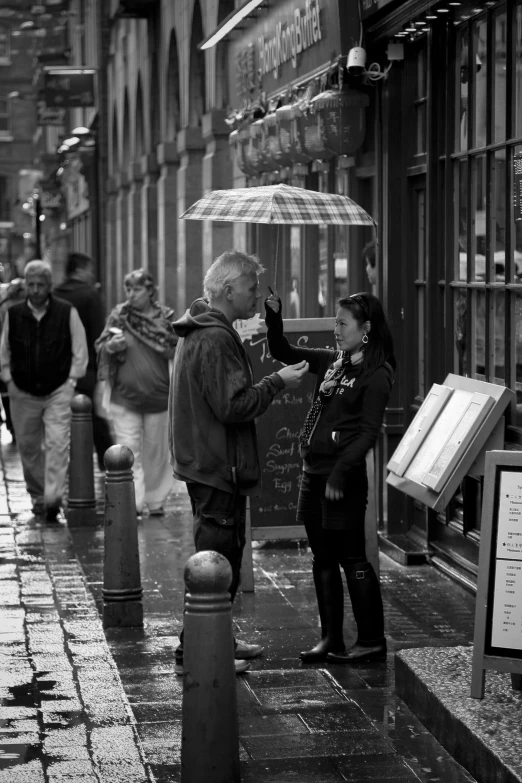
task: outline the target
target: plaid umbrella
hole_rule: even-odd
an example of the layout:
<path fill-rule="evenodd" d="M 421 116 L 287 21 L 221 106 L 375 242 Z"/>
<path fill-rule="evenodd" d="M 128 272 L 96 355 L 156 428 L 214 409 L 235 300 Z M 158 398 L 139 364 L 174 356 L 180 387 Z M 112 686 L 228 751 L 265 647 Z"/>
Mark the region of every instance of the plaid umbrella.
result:
<path fill-rule="evenodd" d="M 332 224 L 375 225 L 373 218 L 362 208 L 351 199 L 342 195 L 322 193 L 282 184 L 275 185 L 212 191 L 206 196 L 200 199 L 179 217 L 186 219 L 213 220 L 239 222 L 301 225 L 312 224 Z"/>

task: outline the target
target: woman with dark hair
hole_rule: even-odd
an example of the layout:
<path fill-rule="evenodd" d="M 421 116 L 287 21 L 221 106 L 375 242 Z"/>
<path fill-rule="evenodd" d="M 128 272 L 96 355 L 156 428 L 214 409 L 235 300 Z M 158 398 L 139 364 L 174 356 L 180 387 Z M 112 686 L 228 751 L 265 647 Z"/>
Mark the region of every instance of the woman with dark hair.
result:
<path fill-rule="evenodd" d="M 140 515 L 146 502 L 150 515 L 160 515 L 164 513 L 163 505 L 173 485 L 173 475 L 169 460 L 168 429 L 169 363 L 173 357 L 177 338 L 173 328 L 174 311 L 157 303 L 155 281 L 147 271 L 139 269 L 125 275 L 124 282 L 127 301 L 116 306 L 109 315 L 104 330 L 96 343 L 99 359 L 98 379 L 108 381 L 110 389 L 110 418 L 114 429 L 116 442 L 128 446 L 134 453 L 133 468 L 137 510 Z"/>
<path fill-rule="evenodd" d="M 313 404 L 305 420 L 300 437 L 300 454 L 304 458 L 296 521 L 305 527 L 313 556 L 312 569 L 322 630 L 320 641 L 311 649 L 299 654 L 304 663 L 324 661 L 343 663 L 385 659 L 386 655 L 382 598 L 378 578 L 372 566 L 367 560 L 365 548 L 365 515 L 368 493 L 365 455 L 375 444 L 392 387 L 395 365 L 393 342 L 380 301 L 371 293 L 360 293 L 339 300 L 334 333 L 338 350 L 305 348 L 291 345 L 284 336 L 280 298 L 271 295 L 265 302 L 269 351 L 274 358 L 287 364 L 306 360 L 317 378 Z M 356 644 L 346 651 L 343 638 L 344 592 L 340 568 L 344 569 L 358 633 Z"/>

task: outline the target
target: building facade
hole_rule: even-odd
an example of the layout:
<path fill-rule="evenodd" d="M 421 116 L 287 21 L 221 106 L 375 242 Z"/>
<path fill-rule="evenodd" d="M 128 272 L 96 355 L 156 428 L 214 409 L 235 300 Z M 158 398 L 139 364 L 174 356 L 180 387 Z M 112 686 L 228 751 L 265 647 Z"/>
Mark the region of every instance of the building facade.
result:
<path fill-rule="evenodd" d="M 164 299 L 180 313 L 201 293 L 204 272 L 220 251 L 233 246 L 258 254 L 267 269 L 266 283 L 276 283 L 288 317 L 315 318 L 333 315 L 338 296 L 370 288 L 362 253 L 366 246 L 375 257 L 374 291 L 383 301 L 394 336 L 399 368 L 379 447 L 378 491 L 383 547 L 400 559 L 411 563 L 429 553 L 436 564 L 473 588 L 476 579 L 480 536 L 481 480 L 467 477 L 445 512 L 437 514 L 386 485 L 386 463 L 431 385 L 452 372 L 511 387 L 516 399 L 506 413 L 505 448 L 522 446 L 521 294 L 522 290 L 521 182 L 522 130 L 522 7 L 519 0 L 474 3 L 372 0 L 361 5 L 331 0 L 285 0 L 260 4 L 234 27 L 234 0 L 187 0 L 177 3 L 155 0 L 112 0 L 108 70 L 108 162 L 105 269 L 109 302 L 121 300 L 123 274 L 136 266 L 147 266 L 157 278 Z M 176 220 L 186 208 L 209 190 L 280 182 L 349 195 L 375 217 L 378 231 L 365 227 L 249 225 Z M 350 50 L 364 48 L 366 65 L 348 69 Z M 199 47 L 219 30 L 227 32 L 214 46 Z"/>

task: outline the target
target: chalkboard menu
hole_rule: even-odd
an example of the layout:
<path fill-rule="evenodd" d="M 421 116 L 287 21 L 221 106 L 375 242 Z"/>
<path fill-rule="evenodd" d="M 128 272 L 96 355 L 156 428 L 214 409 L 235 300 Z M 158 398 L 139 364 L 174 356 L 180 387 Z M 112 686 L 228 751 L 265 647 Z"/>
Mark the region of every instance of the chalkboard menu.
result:
<path fill-rule="evenodd" d="M 262 488 L 260 496 L 251 499 L 250 508 L 252 527 L 265 528 L 292 526 L 296 524 L 295 519 L 302 462 L 298 447 L 298 436 L 313 399 L 316 376 L 309 373 L 298 388 L 285 390 L 277 395 L 270 407 L 257 422 L 257 434 L 262 473 Z M 264 323 L 250 318 L 244 327 L 236 325 L 253 364 L 255 383 L 275 371 L 283 365 L 270 356 Z M 293 319 L 284 321 L 284 331 L 290 344 L 313 348 L 335 348 L 333 336 L 334 318 L 320 319 Z"/>

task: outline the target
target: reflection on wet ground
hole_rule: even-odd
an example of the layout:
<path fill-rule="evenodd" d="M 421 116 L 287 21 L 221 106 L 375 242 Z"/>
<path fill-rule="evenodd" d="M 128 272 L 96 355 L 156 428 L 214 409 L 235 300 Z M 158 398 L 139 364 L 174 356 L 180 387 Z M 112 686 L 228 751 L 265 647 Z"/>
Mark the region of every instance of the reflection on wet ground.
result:
<path fill-rule="evenodd" d="M 265 645 L 265 655 L 253 662 L 251 672 L 238 680 L 238 695 L 242 777 L 243 783 L 332 782 L 459 783 L 474 781 L 434 739 L 394 693 L 393 651 L 409 647 L 469 645 L 473 636 L 474 597 L 430 566 L 402 567 L 381 554 L 381 572 L 389 653 L 387 662 L 352 666 L 305 666 L 297 659 L 298 651 L 314 643 L 318 633 L 318 617 L 310 573 L 311 557 L 305 542 L 267 542 L 254 544 L 255 592 L 239 594 L 234 607 L 234 632 L 240 638 Z M 182 620 L 183 567 L 193 551 L 189 504 L 182 484 L 178 484 L 165 518 L 145 518 L 138 524 L 145 621 L 145 629 L 114 629 L 107 631 L 107 640 L 135 717 L 144 752 L 158 783 L 180 781 L 181 679 L 174 674 L 174 653 Z M 101 605 L 103 530 L 72 530 L 74 545 L 99 609 Z M 346 643 L 354 640 L 353 618 L 346 608 Z"/>

